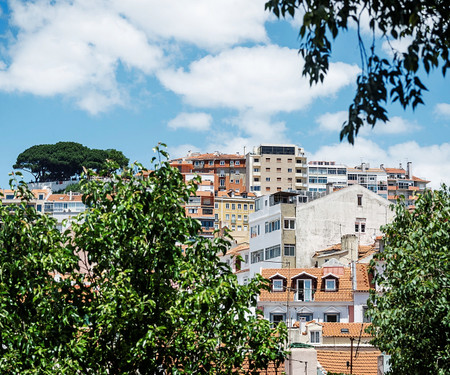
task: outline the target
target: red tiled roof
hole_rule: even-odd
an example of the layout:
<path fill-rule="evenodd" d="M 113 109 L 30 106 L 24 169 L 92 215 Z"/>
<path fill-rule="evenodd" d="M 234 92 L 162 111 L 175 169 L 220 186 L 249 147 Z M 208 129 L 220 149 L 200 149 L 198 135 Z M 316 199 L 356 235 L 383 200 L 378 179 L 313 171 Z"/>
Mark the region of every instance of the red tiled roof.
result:
<path fill-rule="evenodd" d="M 71 196 L 68 194 L 51 194 L 47 200 L 50 201 L 63 201 L 65 202 L 70 201 L 74 201 L 81 202 L 82 200 L 82 195 L 80 194 L 73 195 Z"/>
<path fill-rule="evenodd" d="M 431 181 L 421 179 L 421 178 L 414 176 L 412 176 L 413 181 L 422 182 L 428 183 Z"/>
<path fill-rule="evenodd" d="M 347 362 L 350 362 L 350 350 L 346 351 L 324 350 L 317 350 L 317 359 L 320 364 L 327 372 L 349 374 L 351 369 L 347 366 Z M 353 360 L 352 373 L 355 375 L 377 375 L 377 365 L 378 357 L 382 353 L 377 350 L 359 350 L 356 356 L 354 354 Z"/>
<path fill-rule="evenodd" d="M 193 155 L 186 158 L 186 160 L 193 160 L 191 159 L 200 160 L 221 159 L 233 159 L 233 160 L 237 159 L 244 160 L 246 156 L 235 154 L 223 154 L 205 153 L 206 154 L 197 155 Z"/>
<path fill-rule="evenodd" d="M 339 279 L 338 291 L 325 291 L 324 289 L 325 279 L 322 279 L 323 273 L 323 268 L 302 268 L 300 269 L 264 269 L 260 272 L 264 278 L 268 279 L 277 273 L 287 278 L 289 284 L 292 277 L 296 276 L 302 273 L 306 273 L 316 278 L 317 278 L 317 288 L 314 295 L 314 301 L 353 301 L 352 285 L 350 272 L 350 268 L 344 268 L 344 274 Z M 275 292 L 264 290 L 262 290 L 260 294 L 260 301 L 286 301 L 287 299 L 294 300 L 294 292 L 290 290 L 286 292 Z"/>
<path fill-rule="evenodd" d="M 321 323 L 322 327 L 322 333 L 324 337 L 353 337 L 357 338 L 361 336 L 362 337 L 372 337 L 371 335 L 365 332 L 366 328 L 372 324 L 370 323 L 338 323 L 325 322 Z M 341 331 L 344 329 L 348 330 L 348 333 Z"/>
<path fill-rule="evenodd" d="M 403 169 L 395 168 L 385 168 L 386 172 L 389 173 L 401 174 L 405 174 L 407 172 Z"/>

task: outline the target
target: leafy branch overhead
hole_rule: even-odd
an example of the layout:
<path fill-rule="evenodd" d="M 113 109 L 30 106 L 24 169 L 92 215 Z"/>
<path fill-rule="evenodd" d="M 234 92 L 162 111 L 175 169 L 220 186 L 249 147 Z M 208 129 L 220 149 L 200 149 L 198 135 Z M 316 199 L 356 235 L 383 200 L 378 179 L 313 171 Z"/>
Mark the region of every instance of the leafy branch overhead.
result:
<path fill-rule="evenodd" d="M 13 168 L 20 169 L 30 172 L 34 177 L 37 182 L 61 180 L 66 180 L 76 175 L 80 175 L 83 171 L 83 167 L 98 170 L 104 169 L 106 160 L 110 160 L 115 162 L 121 167 L 128 165 L 129 159 L 124 156 L 122 152 L 114 149 L 101 150 L 99 149 L 91 149 L 78 143 L 72 142 L 59 142 L 55 144 L 50 144 L 36 145 L 31 147 L 19 154 Z"/>
<path fill-rule="evenodd" d="M 302 15 L 299 35 L 301 40 L 300 52 L 304 59 L 303 75 L 308 76 L 311 85 L 322 82 L 328 72 L 330 59 L 332 54 L 332 42 L 353 23 L 357 27 L 357 43 L 360 51 L 362 71 L 358 76 L 355 96 L 349 107 L 348 118 L 344 124 L 340 134 L 341 141 L 345 137 L 352 145 L 361 126 L 367 123 L 373 127 L 379 121 L 388 122 L 388 115 L 385 107 L 388 101 L 399 102 L 404 109 L 410 105 L 414 110 L 418 104 L 423 104 L 423 91 L 427 90 L 418 75 L 422 69 L 427 73 L 440 67 L 444 77 L 450 65 L 449 55 L 450 39 L 450 8 L 447 1 L 436 0 L 268 0 L 264 7 L 279 17 Z M 378 42 L 387 42 L 391 49 L 392 58 L 381 58 L 377 49 Z M 364 42 L 361 29 L 363 21 L 367 23 L 372 35 L 368 48 Z M 397 41 L 407 45 L 405 52 L 400 52 L 393 47 L 392 41 Z"/>

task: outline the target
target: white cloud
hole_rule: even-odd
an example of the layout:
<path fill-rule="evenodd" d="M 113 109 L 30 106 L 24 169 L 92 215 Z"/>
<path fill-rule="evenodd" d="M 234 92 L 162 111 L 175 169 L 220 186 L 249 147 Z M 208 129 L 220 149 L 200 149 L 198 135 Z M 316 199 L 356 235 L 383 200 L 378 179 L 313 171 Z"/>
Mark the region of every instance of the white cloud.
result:
<path fill-rule="evenodd" d="M 331 132 L 340 132 L 341 129 L 344 122 L 348 117 L 348 111 L 340 111 L 333 113 L 326 113 L 319 116 L 316 120 L 316 122 L 319 126 L 319 130 Z"/>
<path fill-rule="evenodd" d="M 239 43 L 250 42 L 268 42 L 264 24 L 268 16 L 264 11 L 264 0 L 191 0 L 188 5 L 184 0 L 168 0 L 164 1 L 148 0 L 60 0 L 56 2 L 45 0 L 26 1 L 14 0 L 10 2 L 10 26 L 17 30 L 17 35 L 10 40 L 0 61 L 0 90 L 11 92 L 24 92 L 42 96 L 62 95 L 74 99 L 79 107 L 93 113 L 108 110 L 111 106 L 127 104 L 128 88 L 118 83 L 119 68 L 123 67 L 129 79 L 134 73 L 151 75 L 168 61 L 171 56 L 166 55 L 178 50 L 179 43 L 188 43 L 214 51 Z"/>
<path fill-rule="evenodd" d="M 322 147 L 314 153 L 308 156 L 308 160 L 326 160 L 335 161 L 353 167 L 361 162 L 366 162 L 370 163 L 371 167 L 378 167 L 381 163 L 388 167 L 398 167 L 399 163 L 403 163 L 404 168 L 407 161 L 412 161 L 413 175 L 432 181 L 429 186 L 436 188 L 442 183 L 450 184 L 450 143 L 443 143 L 440 145 L 420 146 L 417 142 L 413 141 L 392 145 L 386 151 L 375 142 L 362 137 L 358 137 L 355 142 L 354 146 L 344 142 Z"/>
<path fill-rule="evenodd" d="M 262 113 L 274 113 L 282 111 L 288 112 L 306 108 L 315 98 L 335 95 L 343 87 L 352 83 L 358 71 L 356 66 L 340 63 L 330 64 L 330 70 L 323 84 L 310 87 L 307 79 L 301 77 L 302 61 L 296 50 L 272 45 L 249 48 L 240 47 L 224 51 L 216 56 L 208 56 L 190 64 L 189 71 L 181 70 L 164 70 L 159 73 L 160 80 L 167 88 L 184 97 L 186 102 L 196 107 L 209 108 L 230 108 L 242 111 L 252 110 Z"/>
<path fill-rule="evenodd" d="M 420 126 L 414 122 L 408 121 L 401 117 L 393 116 L 387 123 L 379 122 L 373 127 L 366 125 L 359 129 L 359 136 L 386 135 L 390 135 L 406 133 L 410 133 L 420 129 Z M 326 113 L 320 116 L 316 120 L 316 122 L 319 126 L 319 130 L 330 132 L 338 133 L 341 131 L 343 123 L 348 119 L 348 111 L 340 111 L 333 113 Z"/>
<path fill-rule="evenodd" d="M 169 154 L 171 159 L 187 156 L 188 152 L 205 152 L 198 148 L 198 147 L 191 144 L 180 144 L 182 145 L 174 146 L 169 146 L 168 149 Z"/>
<path fill-rule="evenodd" d="M 211 128 L 212 120 L 212 116 L 206 113 L 186 113 L 182 112 L 173 119 L 168 122 L 168 127 L 175 130 L 180 129 L 186 129 L 196 131 L 205 131 Z"/>
<path fill-rule="evenodd" d="M 114 8 L 153 39 L 175 40 L 190 43 L 200 47 L 215 51 L 237 44 L 245 42 L 266 42 L 268 38 L 263 24 L 270 15 L 264 11 L 264 0 L 191 0 L 183 0 L 112 0 Z"/>
<path fill-rule="evenodd" d="M 407 37 L 395 40 L 391 40 L 387 41 L 387 40 L 383 41 L 382 48 L 385 53 L 389 56 L 392 57 L 397 53 L 403 53 L 407 52 L 407 49 L 413 40 L 413 37 L 409 36 L 407 36 Z"/>
<path fill-rule="evenodd" d="M 55 5 L 43 0 L 32 3 L 15 1 L 11 3 L 12 15 L 11 23 L 18 28 L 18 35 L 15 44 L 11 46 L 9 52 L 11 62 L 7 68 L 0 72 L 0 85 L 3 90 L 26 92 L 37 95 L 48 96 L 61 94 L 76 98 L 79 106 L 94 114 L 107 109 L 112 105 L 122 104 L 127 96 L 116 80 L 116 71 L 120 62 L 126 69 L 137 69 L 148 74 L 162 65 L 163 53 L 159 47 L 148 45 L 146 35 L 131 25 L 118 14 L 108 9 L 105 1 L 93 1 L 81 0 L 73 2 L 62 0 Z"/>
<path fill-rule="evenodd" d="M 450 119 L 450 104 L 446 103 L 439 103 L 437 104 L 436 104 L 434 112 L 439 116 L 445 117 L 449 117 Z"/>

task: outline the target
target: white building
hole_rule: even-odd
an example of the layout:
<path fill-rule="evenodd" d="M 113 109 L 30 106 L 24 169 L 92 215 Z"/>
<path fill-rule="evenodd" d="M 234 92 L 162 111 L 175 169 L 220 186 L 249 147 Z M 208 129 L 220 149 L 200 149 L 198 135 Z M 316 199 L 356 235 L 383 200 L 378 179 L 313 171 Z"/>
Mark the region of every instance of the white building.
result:
<path fill-rule="evenodd" d="M 392 221 L 394 214 L 390 207 L 390 202 L 369 190 L 359 185 L 352 185 L 304 204 L 298 204 L 296 210 L 296 267 L 309 267 L 314 266 L 313 256 L 318 251 L 340 242 L 343 235 L 350 234 L 357 234 L 359 245 L 368 245 L 373 244 L 377 236 L 381 235 L 380 227 Z"/>

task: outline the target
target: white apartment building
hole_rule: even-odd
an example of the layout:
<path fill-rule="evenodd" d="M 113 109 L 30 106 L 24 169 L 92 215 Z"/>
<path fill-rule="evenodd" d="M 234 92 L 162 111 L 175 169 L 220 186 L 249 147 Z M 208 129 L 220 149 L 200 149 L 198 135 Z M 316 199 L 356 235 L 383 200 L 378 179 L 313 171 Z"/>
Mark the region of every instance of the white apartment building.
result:
<path fill-rule="evenodd" d="M 246 163 L 247 169 L 246 173 L 247 189 L 259 196 L 269 194 L 279 191 L 307 190 L 307 160 L 303 148 L 293 145 L 274 145 L 266 144 L 255 148 L 253 152 L 246 155 Z"/>
<path fill-rule="evenodd" d="M 342 164 L 338 164 L 334 161 L 309 161 L 308 164 L 308 191 L 315 192 L 322 192 L 326 191 L 326 185 L 331 183 L 334 188 L 341 188 L 347 186 L 347 166 Z"/>
<path fill-rule="evenodd" d="M 250 277 L 253 277 L 255 273 L 260 273 L 261 268 L 272 268 L 295 267 L 295 212 L 297 201 L 297 194 L 288 192 L 279 192 L 271 195 L 259 197 L 255 202 L 255 212 L 250 214 L 250 238 L 249 242 L 250 248 Z"/>
<path fill-rule="evenodd" d="M 365 187 L 370 190 L 386 199 L 388 198 L 388 194 L 387 187 L 388 186 L 387 179 L 388 175 L 382 165 L 378 168 L 370 168 L 370 165 L 367 163 L 361 163 L 361 165 L 350 168 L 347 169 L 348 185 L 358 184 Z"/>

